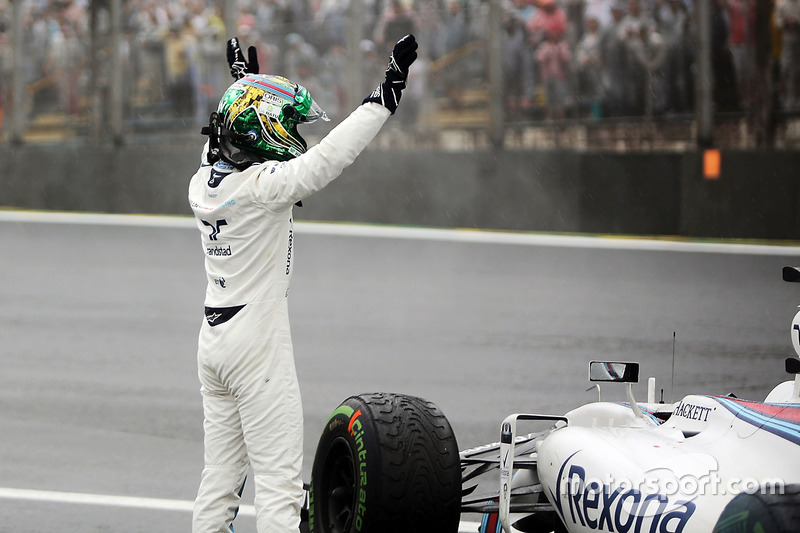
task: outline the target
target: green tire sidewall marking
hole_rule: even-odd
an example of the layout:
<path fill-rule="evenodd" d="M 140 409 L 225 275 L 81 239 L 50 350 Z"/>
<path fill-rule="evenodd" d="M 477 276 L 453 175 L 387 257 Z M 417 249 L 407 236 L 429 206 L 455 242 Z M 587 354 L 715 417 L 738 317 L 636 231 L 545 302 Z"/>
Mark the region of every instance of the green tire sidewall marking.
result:
<path fill-rule="evenodd" d="M 313 476 L 309 484 L 309 527 L 311 531 L 315 531 L 315 520 L 314 483 Z M 340 405 L 330 416 L 327 423 L 330 423 L 333 419 L 339 415 L 343 415 L 347 418 L 350 419 L 356 411 L 353 408 L 347 405 Z"/>
<path fill-rule="evenodd" d="M 341 405 L 330 415 L 328 422 L 338 415 L 342 414 L 349 418 L 352 417 L 353 413 L 355 412 L 353 408 L 349 406 L 345 405 Z"/>

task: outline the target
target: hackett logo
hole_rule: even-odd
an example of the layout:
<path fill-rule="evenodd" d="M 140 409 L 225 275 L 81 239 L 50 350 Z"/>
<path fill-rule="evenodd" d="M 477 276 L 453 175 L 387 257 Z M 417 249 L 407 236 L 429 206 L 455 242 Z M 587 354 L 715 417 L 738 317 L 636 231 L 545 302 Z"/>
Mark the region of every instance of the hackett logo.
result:
<path fill-rule="evenodd" d="M 716 408 L 699 406 L 681 401 L 674 410 L 674 415 L 693 420 L 707 422 L 709 413 Z"/>

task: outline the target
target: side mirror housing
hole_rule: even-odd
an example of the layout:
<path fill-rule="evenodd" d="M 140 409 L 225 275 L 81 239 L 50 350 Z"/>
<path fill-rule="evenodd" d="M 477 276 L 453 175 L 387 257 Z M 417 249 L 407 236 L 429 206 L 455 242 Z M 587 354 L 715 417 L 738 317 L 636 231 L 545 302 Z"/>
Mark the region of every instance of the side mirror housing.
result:
<path fill-rule="evenodd" d="M 638 383 L 639 375 L 639 363 L 629 362 L 591 361 L 589 368 L 589 382 L 596 382 Z M 800 364 L 800 359 L 797 360 Z"/>

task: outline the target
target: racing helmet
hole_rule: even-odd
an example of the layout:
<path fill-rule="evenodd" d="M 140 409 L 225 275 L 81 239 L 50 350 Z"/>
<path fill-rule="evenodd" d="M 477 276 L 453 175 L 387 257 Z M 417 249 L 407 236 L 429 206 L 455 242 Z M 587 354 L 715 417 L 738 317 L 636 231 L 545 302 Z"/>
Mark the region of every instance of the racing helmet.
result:
<path fill-rule="evenodd" d="M 315 122 L 320 119 L 329 120 L 326 114 L 313 99 L 306 88 L 281 76 L 258 74 L 249 74 L 232 84 L 222 96 L 216 112 L 211 115 L 209 128 L 203 128 L 202 133 L 210 136 L 209 161 L 222 159 L 239 169 L 244 169 L 256 162 L 268 160 L 287 161 L 307 151 L 307 143 L 297 131 L 298 124 Z"/>

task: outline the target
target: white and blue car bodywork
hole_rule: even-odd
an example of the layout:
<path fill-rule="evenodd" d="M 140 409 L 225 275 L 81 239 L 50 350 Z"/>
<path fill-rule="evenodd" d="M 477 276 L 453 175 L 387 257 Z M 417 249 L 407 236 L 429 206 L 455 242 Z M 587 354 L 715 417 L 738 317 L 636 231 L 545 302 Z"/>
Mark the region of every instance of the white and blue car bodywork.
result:
<path fill-rule="evenodd" d="M 794 357 L 786 360 L 786 369 L 795 378 L 780 384 L 762 401 L 747 401 L 730 396 L 690 395 L 673 404 L 656 403 L 654 379 L 649 379 L 647 403 L 635 402 L 631 383 L 638 381 L 638 364 L 627 362 L 591 362 L 589 381 L 625 383 L 628 388 L 628 403 L 594 402 L 562 415 L 513 414 L 502 422 L 500 443 L 461 452 L 463 487 L 462 512 L 481 513 L 480 533 L 590 532 L 649 533 L 764 533 L 800 531 L 800 359 Z M 519 436 L 516 426 L 534 421 L 548 425 L 546 430 Z M 792 344 L 800 357 L 800 312 L 792 322 Z M 800 270 L 789 266 L 784 271 L 785 281 L 800 281 Z M 499 471 L 499 483 L 483 485 L 484 474 Z"/>

